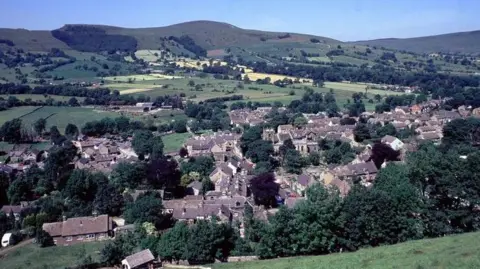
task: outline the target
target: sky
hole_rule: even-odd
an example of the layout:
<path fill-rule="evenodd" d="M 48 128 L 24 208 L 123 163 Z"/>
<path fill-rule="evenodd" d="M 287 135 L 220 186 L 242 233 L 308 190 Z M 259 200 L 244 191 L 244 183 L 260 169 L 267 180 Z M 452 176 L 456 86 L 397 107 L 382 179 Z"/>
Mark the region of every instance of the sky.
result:
<path fill-rule="evenodd" d="M 142 27 L 156 27 L 196 20 L 208 20 L 224 22 L 243 28 L 272 31 L 310 34 L 328 37 L 344 41 L 363 40 L 394 37 L 401 38 L 431 35 L 463 31 L 480 30 L 480 19 L 477 14 L 480 9 L 480 0 L 288 0 L 175 0 L 171 1 L 161 0 L 1 0 L 0 28 L 23 28 L 31 30 L 50 30 L 59 28 L 65 24 L 102 24 L 133 28 Z"/>

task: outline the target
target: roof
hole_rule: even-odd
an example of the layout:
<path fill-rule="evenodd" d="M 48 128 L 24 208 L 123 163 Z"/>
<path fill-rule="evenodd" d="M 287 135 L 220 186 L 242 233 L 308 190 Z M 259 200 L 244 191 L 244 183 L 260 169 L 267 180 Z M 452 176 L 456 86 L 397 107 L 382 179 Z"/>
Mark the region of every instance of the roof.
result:
<path fill-rule="evenodd" d="M 291 208 L 295 207 L 296 204 L 301 201 L 303 201 L 306 199 L 303 197 L 287 197 L 285 200 L 285 204 L 287 208 Z"/>
<path fill-rule="evenodd" d="M 387 135 L 385 136 L 381 139 L 382 143 L 389 143 L 387 144 L 393 143 L 397 140 L 399 139 L 393 136 Z"/>
<path fill-rule="evenodd" d="M 308 186 L 310 182 L 310 177 L 308 175 L 302 174 L 301 175 L 297 177 L 299 178 L 297 180 L 300 185 L 304 186 Z"/>
<path fill-rule="evenodd" d="M 350 164 L 343 166 L 338 167 L 334 169 L 334 173 L 338 175 L 339 176 L 357 176 L 371 174 L 375 174 L 379 171 L 378 170 L 372 160 L 369 162 L 353 164 Z"/>
<path fill-rule="evenodd" d="M 83 217 L 71 218 L 66 220 L 62 222 L 48 223 L 43 224 L 42 228 L 46 231 L 52 236 L 68 236 L 90 234 L 100 233 L 107 232 L 112 230 L 112 221 L 108 215 L 101 215 L 97 217 Z"/>
<path fill-rule="evenodd" d="M 198 190 L 202 189 L 202 183 L 196 180 L 197 181 L 194 181 L 189 184 L 188 185 L 187 187 L 194 189 L 200 189 Z"/>
<path fill-rule="evenodd" d="M 121 263 L 126 262 L 129 266 L 131 268 L 135 268 L 150 262 L 154 261 L 155 259 L 153 255 L 149 249 L 146 249 L 129 256 L 126 257 Z"/>
<path fill-rule="evenodd" d="M 22 205 L 4 205 L 0 210 L 6 214 L 8 214 L 12 212 L 15 213 L 20 213 L 25 207 L 20 206 Z"/>

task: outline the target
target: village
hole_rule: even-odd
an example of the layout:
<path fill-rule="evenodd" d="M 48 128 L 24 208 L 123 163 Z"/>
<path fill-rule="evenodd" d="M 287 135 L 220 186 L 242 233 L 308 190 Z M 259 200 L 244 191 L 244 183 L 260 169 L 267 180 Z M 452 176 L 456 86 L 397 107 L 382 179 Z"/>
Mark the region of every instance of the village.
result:
<path fill-rule="evenodd" d="M 306 121 L 301 127 L 289 124 L 263 129 L 262 139 L 272 143 L 274 150 L 274 158 L 278 158 L 282 146 L 289 140 L 302 157 L 321 150 L 319 145 L 322 140 L 339 141 L 349 144 L 353 148 L 361 148 L 353 160 L 345 164 L 328 164 L 310 165 L 303 168 L 300 174 L 289 173 L 281 166 L 274 173 L 275 181 L 280 187 L 275 197 L 277 205 L 271 208 L 256 204 L 250 187 L 250 180 L 255 177 L 255 163 L 242 154 L 241 141 L 242 133 L 226 131 L 194 136 L 186 141 L 183 148 L 185 156 L 175 156 L 180 163 L 190 158 L 210 156 L 214 159 L 214 168 L 208 177 L 215 187 L 205 192 L 201 181 L 197 179 L 190 182 L 185 188 L 185 196 L 180 199 L 173 199 L 162 190 L 153 190 L 161 194 L 163 207 L 162 214 L 167 214 L 177 221 L 193 224 L 199 220 L 208 220 L 214 218 L 225 223 L 237 223 L 240 235 L 244 237 L 244 214 L 246 206 L 251 207 L 255 218 L 265 221 L 278 211 L 278 206 L 284 205 L 290 209 L 304 199 L 308 187 L 318 183 L 339 190 L 341 196 L 346 196 L 355 184 L 372 185 L 378 172 L 387 162 L 378 167 L 372 159 L 372 144 L 367 144 L 356 141 L 355 134 L 356 124 L 344 124 L 341 117 L 331 117 L 321 114 L 302 114 Z M 439 143 L 442 138 L 442 130 L 445 124 L 455 119 L 480 116 L 480 109 L 471 110 L 463 106 L 455 111 L 440 110 L 442 102 L 434 100 L 408 107 L 398 107 L 393 111 L 380 114 L 365 112 L 354 120 L 359 123 L 362 117 L 367 124 L 379 125 L 392 124 L 397 131 L 405 129 L 413 130 L 415 135 L 403 140 L 387 134 L 377 142 L 386 145 L 399 154 L 399 158 L 394 162 L 403 162 L 407 152 L 415 151 L 419 144 L 426 142 Z M 104 240 L 135 229 L 135 225 L 125 224 L 125 220 L 117 216 L 97 215 L 94 212 L 92 216 L 65 218 L 61 222 L 44 223 L 42 227 L 53 239 L 57 246 L 66 246 L 82 242 Z M 112 135 L 97 138 L 79 135 L 73 142 L 78 151 L 78 157 L 71 163 L 75 168 L 102 172 L 109 175 L 118 163 L 127 162 L 133 163 L 139 159 L 132 147 L 131 138 L 125 139 Z M 26 145 L 16 145 L 7 155 L 8 162 L 0 167 L 3 174 L 24 173 L 33 164 L 43 169 L 43 162 L 48 156 L 48 147 L 42 150 L 30 148 Z M 283 112 L 286 108 L 261 107 L 254 110 L 244 109 L 230 111 L 229 115 L 232 127 L 258 126 L 265 123 L 265 117 L 274 109 Z M 22 201 L 19 205 L 5 205 L 0 210 L 6 214 L 13 214 L 16 219 L 35 202 Z M 129 190 L 134 199 L 147 190 Z M 140 105 L 134 110 L 151 111 L 151 105 L 144 106 Z"/>

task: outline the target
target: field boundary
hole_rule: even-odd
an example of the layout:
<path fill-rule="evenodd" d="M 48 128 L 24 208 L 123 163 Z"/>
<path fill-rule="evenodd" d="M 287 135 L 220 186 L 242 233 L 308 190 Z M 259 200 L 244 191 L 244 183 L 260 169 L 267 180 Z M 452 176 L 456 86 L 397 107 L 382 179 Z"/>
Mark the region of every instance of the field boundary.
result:
<path fill-rule="evenodd" d="M 43 108 L 45 106 L 41 106 L 37 108 L 36 108 L 30 112 L 29 112 L 18 117 L 18 119 L 22 119 L 21 118 L 29 115 Z"/>

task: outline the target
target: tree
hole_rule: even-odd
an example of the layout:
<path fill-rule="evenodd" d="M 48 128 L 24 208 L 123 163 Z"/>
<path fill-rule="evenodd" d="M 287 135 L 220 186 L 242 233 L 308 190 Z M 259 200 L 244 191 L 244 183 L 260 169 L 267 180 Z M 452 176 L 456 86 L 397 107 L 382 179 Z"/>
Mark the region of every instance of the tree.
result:
<path fill-rule="evenodd" d="M 183 174 L 188 174 L 192 172 L 197 172 L 199 173 L 201 177 L 208 177 L 210 174 L 214 169 L 214 159 L 210 156 L 201 156 L 197 157 L 193 157 L 189 158 L 188 162 L 183 162 L 181 165 L 181 170 Z"/>
<path fill-rule="evenodd" d="M 211 263 L 216 259 L 223 261 L 227 259 L 231 251 L 234 247 L 234 233 L 232 227 L 224 223 L 220 224 L 214 221 L 199 220 L 190 230 L 189 240 L 187 241 L 186 252 L 187 253 L 186 257 L 189 262 L 197 264 Z"/>
<path fill-rule="evenodd" d="M 112 182 L 118 189 L 122 190 L 126 188 L 134 189 L 143 183 L 143 182 L 146 177 L 146 170 L 145 166 L 141 163 L 133 163 L 119 162 L 118 164 L 112 172 L 110 177 Z"/>
<path fill-rule="evenodd" d="M 371 138 L 370 131 L 367 125 L 366 124 L 358 123 L 353 132 L 354 134 L 354 138 L 356 142 L 363 142 L 363 141 Z"/>
<path fill-rule="evenodd" d="M 317 152 L 311 152 L 309 156 L 309 160 L 312 165 L 317 166 L 320 164 L 321 157 L 319 153 Z"/>
<path fill-rule="evenodd" d="M 51 140 L 54 145 L 60 145 L 65 141 L 65 137 L 63 137 L 57 127 L 58 126 L 52 126 L 50 129 L 50 136 Z"/>
<path fill-rule="evenodd" d="M 183 133 L 187 132 L 186 123 L 186 121 L 184 120 L 178 120 L 173 123 L 173 130 L 177 133 Z"/>
<path fill-rule="evenodd" d="M 382 164 L 386 161 L 399 161 L 400 151 L 397 151 L 393 150 L 390 146 L 382 143 L 376 142 L 373 146 L 371 151 L 371 155 L 370 159 L 374 162 L 377 168 L 380 168 Z"/>
<path fill-rule="evenodd" d="M 129 233 L 117 235 L 113 241 L 107 242 L 100 252 L 100 259 L 102 263 L 108 266 L 112 266 L 120 264 L 122 259 L 129 255 L 131 255 L 135 248 L 137 243 L 137 240 L 132 232 L 127 232 Z"/>
<path fill-rule="evenodd" d="M 190 232 L 188 227 L 185 222 L 179 222 L 171 229 L 170 229 L 162 235 L 158 244 L 157 252 L 159 253 L 162 260 L 166 260 L 171 262 L 174 261 L 177 263 L 181 260 L 185 260 L 187 257 L 187 244 L 190 236 Z"/>
<path fill-rule="evenodd" d="M 164 144 L 162 139 L 161 136 L 156 136 L 151 139 L 151 159 L 158 159 L 163 157 L 164 151 Z"/>
<path fill-rule="evenodd" d="M 80 106 L 79 102 L 78 101 L 75 97 L 71 97 L 68 102 L 68 105 L 72 107 L 75 107 Z"/>
<path fill-rule="evenodd" d="M 288 149 L 285 155 L 285 167 L 288 173 L 292 173 L 299 174 L 303 171 L 300 169 L 304 166 L 303 165 L 300 154 L 296 150 L 292 149 Z"/>
<path fill-rule="evenodd" d="M 45 131 L 46 125 L 46 120 L 43 118 L 39 118 L 34 124 L 34 129 L 37 134 L 37 135 L 41 136 L 44 131 Z"/>
<path fill-rule="evenodd" d="M 79 130 L 77 126 L 73 124 L 69 123 L 66 127 L 65 131 L 65 135 L 68 139 L 72 140 L 76 140 L 77 139 L 79 134 Z"/>
<path fill-rule="evenodd" d="M 157 229 L 163 229 L 168 227 L 171 221 L 167 217 L 162 214 L 163 207 L 162 202 L 160 195 L 156 192 L 147 192 L 140 195 L 134 202 L 130 202 L 126 204 L 124 215 L 125 219 L 127 223 L 140 223 L 149 222 L 154 224 Z"/>
<path fill-rule="evenodd" d="M 188 150 L 186 148 L 182 147 L 179 151 L 179 156 L 182 158 L 186 158 L 184 157 L 188 156 Z"/>
<path fill-rule="evenodd" d="M 253 142 L 248 145 L 248 149 L 245 154 L 246 157 L 251 159 L 254 163 L 265 161 L 268 161 L 270 157 L 274 152 L 274 149 L 272 144 L 271 141 L 267 141 L 263 140 L 260 139 Z"/>
<path fill-rule="evenodd" d="M 215 190 L 215 184 L 208 178 L 207 178 L 202 181 L 202 194 L 205 195 L 208 191 Z"/>
<path fill-rule="evenodd" d="M 275 178 L 273 174 L 270 173 L 258 175 L 251 179 L 250 183 L 250 187 L 256 204 L 262 205 L 266 207 L 272 207 L 276 206 L 276 197 L 278 194 L 279 189 L 279 185 L 275 182 Z"/>
<path fill-rule="evenodd" d="M 294 121 L 293 125 L 298 128 L 300 128 L 306 125 L 307 123 L 307 121 L 305 117 L 301 116 L 294 118 Z"/>
<path fill-rule="evenodd" d="M 95 196 L 95 200 L 93 201 L 94 207 L 98 214 L 107 214 L 110 216 L 120 216 L 122 212 L 122 209 L 124 205 L 124 200 L 122 194 L 112 184 L 108 184 L 98 188 L 97 192 Z"/>
<path fill-rule="evenodd" d="M 180 185 L 181 173 L 178 168 L 178 164 L 175 159 L 160 158 L 162 159 L 155 159 L 150 161 L 147 167 L 147 179 L 150 185 L 156 188 L 174 188 Z"/>
<path fill-rule="evenodd" d="M 376 136 L 380 138 L 385 136 L 388 135 L 392 136 L 396 136 L 397 132 L 395 127 L 390 123 L 389 123 L 377 129 L 376 134 Z"/>
<path fill-rule="evenodd" d="M 153 135 L 151 131 L 145 130 L 139 130 L 134 133 L 134 136 L 132 142 L 132 147 L 137 154 L 142 156 L 150 154 L 152 149 L 152 143 Z"/>
<path fill-rule="evenodd" d="M 54 241 L 50 234 L 42 229 L 39 229 L 37 232 L 36 239 L 36 243 L 42 248 L 46 247 L 53 246 L 55 245 Z"/>
<path fill-rule="evenodd" d="M 0 131 L 0 137 L 5 141 L 11 143 L 18 143 L 23 140 L 22 139 L 22 120 L 18 118 L 17 118 L 10 121 L 7 121 L 1 126 Z"/>

